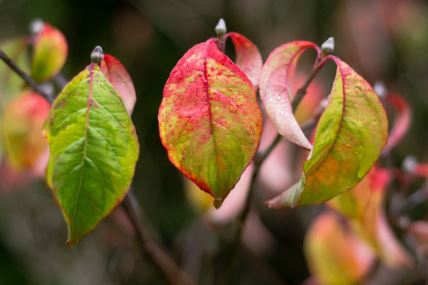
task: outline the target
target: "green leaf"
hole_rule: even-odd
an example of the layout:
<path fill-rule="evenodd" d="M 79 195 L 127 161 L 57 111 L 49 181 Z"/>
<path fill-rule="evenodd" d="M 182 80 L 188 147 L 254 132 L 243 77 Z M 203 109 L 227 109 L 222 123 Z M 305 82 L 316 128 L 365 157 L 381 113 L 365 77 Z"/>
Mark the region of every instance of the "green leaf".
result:
<path fill-rule="evenodd" d="M 209 193 L 215 198 L 214 203 L 218 207 L 237 182 L 254 155 L 259 143 L 262 129 L 262 117 L 252 84 L 245 74 L 223 53 L 218 49 L 215 40 L 211 39 L 192 47 L 179 61 L 172 71 L 164 89 L 163 98 L 159 112 L 159 124 L 160 136 L 172 163 L 203 190 Z"/>
<path fill-rule="evenodd" d="M 75 77 L 64 89 L 54 102 L 49 119 L 48 130 L 48 138 L 50 149 L 50 157 L 47 172 L 47 180 L 61 208 L 69 229 L 68 244 L 72 245 L 78 242 L 120 203 L 128 191 L 134 172 L 139 150 L 138 142 L 134 127 L 123 102 L 118 93 L 105 77 L 96 64 L 91 64 L 88 68 Z"/>
<path fill-rule="evenodd" d="M 352 188 L 364 177 L 377 160 L 387 140 L 387 120 L 385 111 L 377 96 L 367 82 L 345 63 L 336 57 L 330 56 L 337 64 L 336 76 L 328 104 L 318 123 L 316 130 L 313 149 L 304 165 L 304 174 L 300 181 L 277 197 L 267 203 L 272 207 L 288 206 L 292 207 L 309 204 L 315 204 L 324 202 L 339 194 Z"/>
<path fill-rule="evenodd" d="M 45 23 L 42 30 L 34 37 L 34 50 L 32 60 L 32 64 L 31 77 L 37 82 L 43 82 L 53 77 L 60 72 L 66 60 L 68 51 L 68 46 L 64 35 L 57 29 L 48 24 Z"/>

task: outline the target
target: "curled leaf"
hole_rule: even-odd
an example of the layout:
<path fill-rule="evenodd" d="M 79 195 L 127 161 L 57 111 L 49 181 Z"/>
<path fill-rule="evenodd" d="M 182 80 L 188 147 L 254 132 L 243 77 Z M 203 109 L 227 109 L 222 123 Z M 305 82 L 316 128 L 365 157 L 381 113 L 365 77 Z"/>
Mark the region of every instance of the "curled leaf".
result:
<path fill-rule="evenodd" d="M 273 124 L 279 133 L 291 142 L 310 150 L 312 146 L 307 139 L 294 116 L 291 103 L 294 95 L 290 92 L 291 82 L 290 76 L 294 73 L 300 55 L 308 48 L 314 48 L 319 54 L 319 48 L 314 44 L 310 42 L 300 41 L 296 41 L 282 45 L 271 52 L 263 67 L 260 79 L 260 95 L 267 113 Z"/>
<path fill-rule="evenodd" d="M 174 165 L 203 190 L 209 193 L 215 198 L 214 203 L 218 207 L 234 186 L 251 160 L 258 146 L 262 128 L 262 117 L 256 98 L 253 86 L 245 74 L 225 55 L 218 49 L 214 39 L 210 39 L 191 48 L 179 61 L 172 71 L 164 89 L 162 102 L 159 111 L 159 129 L 162 142 L 168 153 L 169 158 Z"/>
<path fill-rule="evenodd" d="M 390 94 L 386 97 L 385 102 L 391 104 L 396 110 L 399 116 L 395 120 L 392 128 L 389 135 L 387 144 L 382 152 L 387 153 L 398 144 L 407 132 L 409 128 L 412 116 L 410 107 L 408 103 L 405 98 L 400 96 L 396 94 Z"/>
<path fill-rule="evenodd" d="M 232 40 L 235 50 L 236 59 L 235 61 L 239 68 L 245 73 L 252 83 L 255 89 L 257 90 L 259 85 L 260 76 L 262 68 L 263 63 L 261 55 L 256 45 L 247 38 L 238 33 L 232 32 L 226 34 L 224 38 L 229 38 Z"/>
<path fill-rule="evenodd" d="M 113 56 L 108 54 L 104 54 L 104 58 L 101 63 L 100 66 L 101 71 L 116 90 L 119 94 L 124 102 L 126 109 L 131 116 L 136 100 L 136 94 L 135 89 L 130 76 L 126 69 L 118 59 Z"/>
<path fill-rule="evenodd" d="M 302 178 L 293 186 L 275 198 L 268 202 L 269 206 L 274 207 L 288 206 L 293 207 L 302 205 L 322 203 L 343 192 L 352 189 L 358 182 L 362 180 L 378 158 L 386 142 L 387 136 L 387 120 L 385 112 L 377 96 L 367 82 L 350 67 L 339 59 L 331 56 L 337 65 L 336 77 L 334 81 L 328 104 L 318 123 L 315 135 L 314 146 L 304 166 L 304 172 Z"/>
<path fill-rule="evenodd" d="M 42 29 L 34 38 L 34 49 L 33 53 L 31 74 L 33 79 L 37 82 L 43 82 L 55 76 L 62 68 L 66 60 L 68 50 L 68 46 L 65 37 L 59 30 L 52 26 L 45 23 Z"/>
<path fill-rule="evenodd" d="M 44 124 L 48 116 L 50 105 L 46 100 L 37 94 L 32 92 L 24 92 L 23 94 L 9 102 L 6 106 L 3 121 L 3 136 L 8 162 L 15 168 L 21 170 L 30 170 L 35 167 L 38 161 L 47 150 L 48 146 L 47 141 L 42 132 Z"/>
<path fill-rule="evenodd" d="M 337 284 L 358 284 L 369 270 L 374 260 L 372 250 L 348 229 L 340 220 L 337 215 L 328 212 L 320 215 L 311 226 L 305 238 L 304 247 L 305 255 L 309 265 L 310 270 L 317 282 L 324 285 Z"/>
<path fill-rule="evenodd" d="M 48 138 L 50 149 L 50 155 L 47 173 L 47 181 L 63 213 L 69 229 L 68 244 L 72 245 L 78 242 L 118 205 L 126 195 L 132 179 L 139 151 L 138 142 L 131 119 L 120 96 L 105 77 L 96 64 L 92 64 L 75 77 L 64 89 L 53 104 L 49 119 L 48 130 Z"/>

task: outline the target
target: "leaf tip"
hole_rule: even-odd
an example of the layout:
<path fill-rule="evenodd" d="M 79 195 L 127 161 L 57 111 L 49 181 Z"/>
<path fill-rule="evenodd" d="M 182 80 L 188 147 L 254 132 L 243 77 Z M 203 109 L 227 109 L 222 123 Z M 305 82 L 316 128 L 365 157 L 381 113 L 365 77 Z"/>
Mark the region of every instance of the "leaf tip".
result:
<path fill-rule="evenodd" d="M 216 209 L 220 208 L 220 207 L 222 204 L 224 200 L 223 198 L 217 198 L 219 197 L 215 198 L 213 201 L 213 204 Z"/>

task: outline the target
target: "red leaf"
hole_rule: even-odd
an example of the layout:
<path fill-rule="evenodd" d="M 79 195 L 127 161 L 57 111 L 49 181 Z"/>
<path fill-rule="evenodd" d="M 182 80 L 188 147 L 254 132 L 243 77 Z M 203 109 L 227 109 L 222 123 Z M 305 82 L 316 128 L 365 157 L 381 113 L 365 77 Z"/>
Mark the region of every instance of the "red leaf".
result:
<path fill-rule="evenodd" d="M 214 38 L 191 48 L 179 61 L 172 71 L 164 89 L 162 102 L 159 111 L 159 128 L 161 140 L 167 151 L 169 158 L 174 165 L 202 189 L 210 194 L 215 198 L 214 203 L 218 207 L 238 181 L 241 175 L 251 160 L 258 146 L 262 128 L 262 116 L 258 105 L 253 86 L 245 74 L 225 55 L 218 49 Z"/>
<path fill-rule="evenodd" d="M 267 113 L 273 124 L 280 134 L 292 142 L 307 149 L 313 148 L 299 126 L 292 109 L 291 103 L 294 95 L 291 91 L 291 81 L 290 77 L 294 72 L 298 60 L 303 52 L 309 48 L 314 48 L 319 54 L 319 48 L 314 44 L 310 42 L 300 41 L 296 41 L 282 45 L 271 52 L 263 67 L 260 80 L 260 95 Z"/>
<path fill-rule="evenodd" d="M 397 145 L 408 131 L 411 121 L 412 116 L 410 107 L 406 100 L 402 97 L 396 94 L 390 94 L 385 98 L 386 102 L 392 105 L 398 113 L 398 117 L 395 119 L 394 124 L 390 132 L 387 145 L 382 152 L 387 153 Z"/>
<path fill-rule="evenodd" d="M 127 111 L 131 116 L 136 100 L 136 94 L 135 89 L 130 76 L 126 69 L 118 59 L 111 55 L 105 54 L 103 60 L 100 65 L 100 68 L 102 72 L 108 80 L 119 93 L 125 105 Z"/>
<path fill-rule="evenodd" d="M 231 38 L 232 41 L 235 48 L 236 59 L 235 62 L 251 81 L 255 89 L 257 90 L 259 85 L 260 75 L 262 68 L 263 63 L 261 55 L 256 45 L 247 38 L 238 33 L 232 32 L 225 35 L 225 38 Z"/>

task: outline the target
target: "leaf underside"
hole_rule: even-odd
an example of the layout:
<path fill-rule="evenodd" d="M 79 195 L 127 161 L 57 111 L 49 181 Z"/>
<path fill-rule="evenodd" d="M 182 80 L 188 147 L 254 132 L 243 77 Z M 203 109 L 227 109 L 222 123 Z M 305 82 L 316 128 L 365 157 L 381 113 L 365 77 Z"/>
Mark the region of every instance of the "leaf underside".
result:
<path fill-rule="evenodd" d="M 267 114 L 278 132 L 280 134 L 288 140 L 306 149 L 311 149 L 312 147 L 299 125 L 293 113 L 291 101 L 292 102 L 294 94 L 291 94 L 291 83 L 292 81 L 290 77 L 294 74 L 298 60 L 303 52 L 309 48 L 313 48 L 318 52 L 318 47 L 314 44 L 310 42 L 300 41 L 296 41 L 282 45 L 271 52 L 263 67 L 260 79 L 260 95 Z"/>

